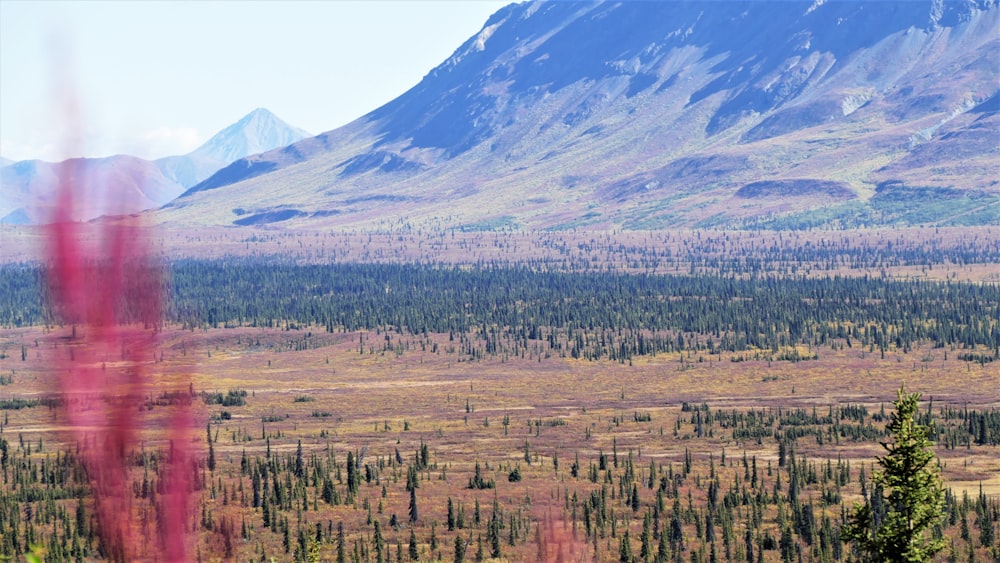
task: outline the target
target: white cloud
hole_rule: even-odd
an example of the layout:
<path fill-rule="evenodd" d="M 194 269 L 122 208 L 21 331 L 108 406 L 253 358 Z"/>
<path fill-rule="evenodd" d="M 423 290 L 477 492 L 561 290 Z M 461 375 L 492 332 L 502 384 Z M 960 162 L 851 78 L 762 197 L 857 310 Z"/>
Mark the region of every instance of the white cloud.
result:
<path fill-rule="evenodd" d="M 114 134 L 97 127 L 88 127 L 74 139 L 68 139 L 65 131 L 38 129 L 30 131 L 26 139 L 20 142 L 6 138 L 0 139 L 0 156 L 14 161 L 35 159 L 57 162 L 69 157 L 100 157 L 118 154 L 126 154 L 152 160 L 168 156 L 181 155 L 191 152 L 205 140 L 197 129 L 188 127 L 161 127 L 133 135 L 123 134 Z"/>
<path fill-rule="evenodd" d="M 197 148 L 204 140 L 197 129 L 188 127 L 171 128 L 167 127 L 161 127 L 142 133 L 131 142 L 125 144 L 123 152 L 136 156 L 151 159 L 161 158 L 166 156 L 183 155 Z"/>
<path fill-rule="evenodd" d="M 60 160 L 65 148 L 65 143 L 59 142 L 59 136 L 53 132 L 31 131 L 25 142 L 18 142 L 7 139 L 0 139 L 0 157 L 15 161 L 37 159 L 53 162 Z"/>

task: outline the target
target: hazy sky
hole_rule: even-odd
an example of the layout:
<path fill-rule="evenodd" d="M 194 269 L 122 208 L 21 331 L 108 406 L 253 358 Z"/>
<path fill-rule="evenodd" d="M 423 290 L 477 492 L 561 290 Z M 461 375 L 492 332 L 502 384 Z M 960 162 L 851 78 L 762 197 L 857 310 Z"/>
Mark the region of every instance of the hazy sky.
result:
<path fill-rule="evenodd" d="M 318 133 L 336 128 L 378 107 L 407 90 L 481 28 L 489 16 L 509 1 L 342 1 L 318 0 L 299 2 L 90 1 L 0 0 L 0 156 L 10 159 L 60 160 L 69 145 L 60 95 L 70 83 L 80 115 L 78 156 L 101 156 L 123 153 L 153 158 L 188 152 L 256 107 L 265 107 L 290 124 Z"/>

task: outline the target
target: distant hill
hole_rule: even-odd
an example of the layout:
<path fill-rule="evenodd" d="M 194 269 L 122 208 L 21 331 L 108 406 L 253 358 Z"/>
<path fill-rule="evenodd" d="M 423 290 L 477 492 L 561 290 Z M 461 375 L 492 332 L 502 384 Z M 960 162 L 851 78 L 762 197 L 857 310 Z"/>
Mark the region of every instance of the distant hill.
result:
<path fill-rule="evenodd" d="M 77 209 L 76 220 L 87 220 L 101 215 L 130 213 L 158 206 L 176 196 L 179 188 L 172 180 L 164 176 L 155 163 L 137 157 L 119 155 L 105 158 L 85 158 L 71 159 L 62 163 L 50 163 L 34 160 L 17 162 L 0 169 L 0 198 L 1 210 L 13 208 L 2 216 L 2 222 L 9 224 L 28 224 L 45 222 L 52 214 L 60 179 L 67 173 L 73 184 L 74 204 Z"/>
<path fill-rule="evenodd" d="M 52 163 L 36 160 L 13 162 L 8 161 L 0 167 L 0 222 L 7 224 L 27 224 L 45 222 L 51 214 L 61 170 L 72 170 L 73 179 L 82 196 L 75 202 L 78 207 L 77 219 L 88 220 L 101 215 L 131 213 L 160 206 L 174 199 L 189 187 L 205 179 L 234 160 L 289 144 L 309 136 L 307 132 L 288 125 L 265 109 L 256 109 L 236 123 L 225 128 L 191 153 L 149 161 L 134 156 L 120 155 L 102 158 L 81 158 L 59 163 Z"/>
<path fill-rule="evenodd" d="M 531 2 L 506 6 L 413 89 L 345 127 L 282 148 L 236 161 L 192 188 L 154 216 L 159 221 L 187 224 L 271 224 L 349 228 L 425 224 L 470 229 L 525 228 L 851 228 L 867 226 L 928 224 L 951 225 L 1000 224 L 1000 121 L 996 109 L 1000 78 L 1000 11 L 995 0 L 834 1 L 809 3 L 765 0 L 757 2 Z"/>

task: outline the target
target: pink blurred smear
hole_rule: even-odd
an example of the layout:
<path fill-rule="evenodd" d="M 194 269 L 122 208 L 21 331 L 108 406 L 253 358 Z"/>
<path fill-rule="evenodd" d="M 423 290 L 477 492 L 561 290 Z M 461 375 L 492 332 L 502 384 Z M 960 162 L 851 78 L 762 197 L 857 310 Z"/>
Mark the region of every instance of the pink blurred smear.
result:
<path fill-rule="evenodd" d="M 580 538 L 574 521 L 572 528 L 564 518 L 555 519 L 552 505 L 542 505 L 542 508 L 535 510 L 535 518 L 539 526 L 535 540 L 537 550 L 536 561 L 547 563 L 588 563 L 594 561 L 586 541 Z"/>
<path fill-rule="evenodd" d="M 191 445 L 194 419 L 187 373 L 157 373 L 156 350 L 163 326 L 162 311 L 164 278 L 161 265 L 153 257 L 149 243 L 152 229 L 136 216 L 113 218 L 90 224 L 75 222 L 83 198 L 99 196 L 121 204 L 135 193 L 112 185 L 82 186 L 81 160 L 65 160 L 60 171 L 59 190 L 47 229 L 48 277 L 52 302 L 62 322 L 73 326 L 71 336 L 53 365 L 68 429 L 67 443 L 76 443 L 91 485 L 104 556 L 115 561 L 157 560 L 182 561 L 190 559 L 189 517 L 194 457 Z M 164 452 L 157 465 L 162 493 L 155 498 L 156 537 L 148 534 L 150 521 L 139 516 L 147 513 L 131 492 L 129 472 L 130 458 L 149 442 Z M 144 399 L 169 394 L 184 398 L 153 410 L 144 408 Z M 71 99 L 63 103 L 70 132 L 78 131 L 76 110 Z"/>

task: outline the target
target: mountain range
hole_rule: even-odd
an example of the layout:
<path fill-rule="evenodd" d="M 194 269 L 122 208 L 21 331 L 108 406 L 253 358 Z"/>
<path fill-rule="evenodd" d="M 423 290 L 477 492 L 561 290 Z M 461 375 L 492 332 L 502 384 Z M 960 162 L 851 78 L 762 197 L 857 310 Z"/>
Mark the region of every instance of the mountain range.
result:
<path fill-rule="evenodd" d="M 78 209 L 75 219 L 89 220 L 102 215 L 128 214 L 161 206 L 175 198 L 186 190 L 235 160 L 289 144 L 311 136 L 305 131 L 288 125 L 266 109 L 258 108 L 216 134 L 201 146 L 186 155 L 167 157 L 151 161 L 128 155 L 118 155 L 101 158 L 79 158 L 57 163 L 34 160 L 0 163 L 0 222 L 7 224 L 31 224 L 45 222 L 52 214 L 52 206 L 63 172 L 67 170 L 75 188 L 83 194 L 75 202 Z"/>
<path fill-rule="evenodd" d="M 329 228 L 380 228 L 410 224 L 472 229 L 667 228 L 848 228 L 891 225 L 1000 225 L 1000 22 L 996 0 L 816 1 L 812 3 L 763 0 L 755 2 L 528 2 L 504 7 L 420 83 L 391 102 L 341 128 L 272 151 L 238 160 L 192 188 L 152 216 L 155 221 L 185 224 L 311 226 Z"/>

